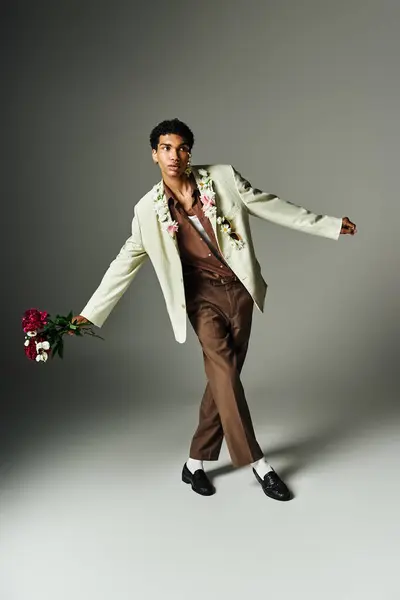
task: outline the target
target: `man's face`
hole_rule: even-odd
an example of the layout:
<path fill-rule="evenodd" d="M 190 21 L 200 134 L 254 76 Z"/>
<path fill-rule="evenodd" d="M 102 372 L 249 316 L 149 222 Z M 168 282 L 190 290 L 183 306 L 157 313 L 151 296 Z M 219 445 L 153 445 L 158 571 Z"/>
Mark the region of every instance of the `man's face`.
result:
<path fill-rule="evenodd" d="M 189 146 L 181 136 L 174 134 L 160 135 L 157 150 L 152 149 L 152 157 L 154 162 L 159 164 L 163 176 L 166 176 L 170 178 L 179 178 L 184 172 L 187 166 L 189 160 L 190 154 Z"/>

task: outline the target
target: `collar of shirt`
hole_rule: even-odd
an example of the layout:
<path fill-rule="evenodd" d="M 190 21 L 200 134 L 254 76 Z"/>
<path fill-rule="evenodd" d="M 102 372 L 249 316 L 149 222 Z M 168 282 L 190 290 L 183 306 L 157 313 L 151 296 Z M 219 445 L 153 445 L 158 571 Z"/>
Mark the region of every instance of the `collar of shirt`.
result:
<path fill-rule="evenodd" d="M 172 205 L 174 208 L 180 210 L 181 206 L 179 202 L 176 198 L 172 191 L 170 189 L 164 181 L 163 183 L 164 187 L 164 191 L 167 197 L 168 205 L 170 209 Z M 193 191 L 192 196 L 194 198 L 192 206 L 195 206 L 200 196 L 200 193 L 196 185 Z"/>

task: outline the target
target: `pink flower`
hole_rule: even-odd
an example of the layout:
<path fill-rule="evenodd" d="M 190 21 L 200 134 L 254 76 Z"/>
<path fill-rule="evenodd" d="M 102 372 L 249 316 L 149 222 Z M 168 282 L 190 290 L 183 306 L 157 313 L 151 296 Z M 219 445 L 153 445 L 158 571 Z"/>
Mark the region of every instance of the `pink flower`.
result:
<path fill-rule="evenodd" d="M 204 194 L 201 198 L 203 204 L 205 209 L 207 209 L 216 204 L 213 198 L 209 196 L 205 195 Z"/>
<path fill-rule="evenodd" d="M 178 224 L 175 220 L 172 224 L 168 225 L 167 229 L 168 233 L 172 236 L 178 231 Z"/>

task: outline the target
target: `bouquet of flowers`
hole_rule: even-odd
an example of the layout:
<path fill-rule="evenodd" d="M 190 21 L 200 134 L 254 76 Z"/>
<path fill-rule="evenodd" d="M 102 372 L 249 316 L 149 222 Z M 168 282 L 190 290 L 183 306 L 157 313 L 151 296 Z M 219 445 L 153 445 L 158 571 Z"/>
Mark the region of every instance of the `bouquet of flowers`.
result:
<path fill-rule="evenodd" d="M 33 308 L 25 311 L 22 320 L 22 327 L 25 334 L 25 354 L 30 360 L 34 360 L 38 362 L 46 362 L 49 356 L 53 358 L 58 354 L 62 359 L 64 346 L 62 336 L 66 334 L 74 334 L 80 336 L 87 334 L 104 340 L 92 330 L 90 322 L 82 323 L 72 322 L 73 313 L 71 312 L 66 316 L 56 315 L 55 319 L 51 321 L 49 313 Z"/>

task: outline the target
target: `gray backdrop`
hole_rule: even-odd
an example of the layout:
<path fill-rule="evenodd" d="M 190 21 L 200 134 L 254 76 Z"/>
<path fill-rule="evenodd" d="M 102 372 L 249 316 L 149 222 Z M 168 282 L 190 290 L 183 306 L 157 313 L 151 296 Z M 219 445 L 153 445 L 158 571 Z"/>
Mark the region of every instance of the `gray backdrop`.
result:
<path fill-rule="evenodd" d="M 7 136 L 4 149 L 3 198 L 4 287 L 2 296 L 6 343 L 2 344 L 5 394 L 14 409 L 27 385 L 32 395 L 24 410 L 39 410 L 43 402 L 62 411 L 79 397 L 80 410 L 96 395 L 96 401 L 136 403 L 150 392 L 184 400 L 201 391 L 204 379 L 200 352 L 192 333 L 184 347 L 174 341 L 161 292 L 149 261 L 99 332 L 106 340 L 67 340 L 65 361 L 41 366 L 29 362 L 23 356 L 20 316 L 31 305 L 53 313 L 79 312 L 97 286 L 106 269 L 129 234 L 133 205 L 160 177 L 150 158 L 149 131 L 159 121 L 177 116 L 191 126 L 196 138 L 192 162 L 224 162 L 233 164 L 256 186 L 321 213 L 350 217 L 360 229 L 356 237 L 342 236 L 338 242 L 310 236 L 254 219 L 253 228 L 259 259 L 269 286 L 265 315 L 256 314 L 250 352 L 243 376 L 249 393 L 265 395 L 272 386 L 333 385 L 338 393 L 377 388 L 380 402 L 383 388 L 395 392 L 398 351 L 398 276 L 400 203 L 398 199 L 398 60 L 400 6 L 394 1 L 311 2 L 230 2 L 164 2 L 148 3 L 107 2 L 7 3 L 2 14 Z"/>
<path fill-rule="evenodd" d="M 338 242 L 309 236 L 253 218 L 253 229 L 259 260 L 269 288 L 264 316 L 257 312 L 243 380 L 257 424 L 318 417 L 322 428 L 336 426 L 351 436 L 358 427 L 372 427 L 376 419 L 398 414 L 399 304 L 399 237 L 400 207 L 398 187 L 400 4 L 394 0 L 283 1 L 114 2 L 5 2 L 1 3 L 4 117 L 2 195 L 3 218 L 2 369 L 4 471 L 14 468 L 39 448 L 52 453 L 64 433 L 90 430 L 94 422 L 134 421 L 140 413 L 149 415 L 153 424 L 165 414 L 178 414 L 181 408 L 190 406 L 193 429 L 205 381 L 200 349 L 191 329 L 185 346 L 175 343 L 160 288 L 149 260 L 99 332 L 106 339 L 67 339 L 64 359 L 40 366 L 25 359 L 20 319 L 24 310 L 33 306 L 54 313 L 79 312 L 94 291 L 106 269 L 130 233 L 133 206 L 161 177 L 151 160 L 148 136 L 153 126 L 165 118 L 177 117 L 188 123 L 195 135 L 193 163 L 231 163 L 254 185 L 320 213 L 351 218 L 360 230 L 355 237 L 341 236 Z M 192 427 L 179 432 L 182 457 L 187 453 Z M 151 426 L 142 453 L 152 452 Z"/>

